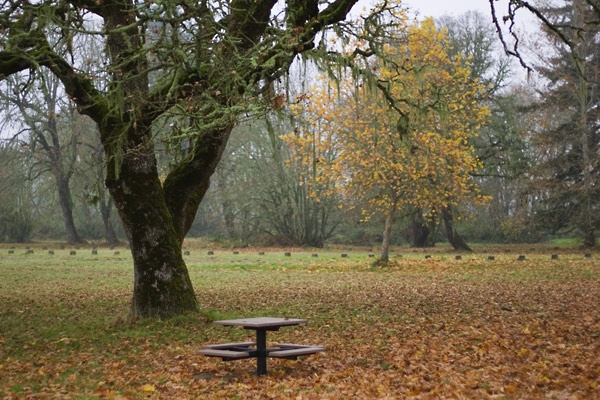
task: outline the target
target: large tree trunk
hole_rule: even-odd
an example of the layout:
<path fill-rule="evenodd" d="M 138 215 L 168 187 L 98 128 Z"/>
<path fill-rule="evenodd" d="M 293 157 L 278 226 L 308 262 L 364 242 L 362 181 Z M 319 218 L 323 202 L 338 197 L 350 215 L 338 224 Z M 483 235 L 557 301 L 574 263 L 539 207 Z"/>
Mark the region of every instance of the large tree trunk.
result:
<path fill-rule="evenodd" d="M 142 57 L 132 57 L 130 51 L 141 48 L 141 40 L 135 25 L 130 23 L 136 18 L 133 2 L 107 8 L 104 16 L 106 29 L 109 33 L 106 46 L 110 49 L 112 63 L 119 66 L 118 70 L 120 85 L 115 87 L 116 92 L 126 95 L 123 101 L 116 104 L 120 111 L 110 113 L 98 106 L 98 115 L 93 116 L 99 126 L 100 136 L 107 162 L 106 183 L 122 221 L 129 241 L 134 265 L 134 283 L 131 307 L 131 318 L 148 317 L 166 318 L 198 309 L 197 299 L 181 251 L 181 243 L 183 239 L 175 227 L 159 177 L 151 127 L 155 117 L 152 113 L 153 105 L 147 103 L 149 82 L 147 74 L 141 73 L 146 67 L 146 59 Z M 189 190 L 180 195 L 187 199 Z"/>
<path fill-rule="evenodd" d="M 141 146 L 137 148 L 135 154 L 132 150 L 125 154 L 117 177 L 114 164 L 109 164 L 107 184 L 124 225 L 129 241 L 134 264 L 134 285 L 131 309 L 131 317 L 168 317 L 197 309 L 198 305 L 187 268 L 182 257 L 180 240 L 174 228 L 172 219 L 167 206 L 158 174 L 154 152 Z"/>
<path fill-rule="evenodd" d="M 442 208 L 442 215 L 446 231 L 446 235 L 450 244 L 452 245 L 455 250 L 460 250 L 473 251 L 453 227 L 453 216 L 452 211 L 450 206 Z"/>

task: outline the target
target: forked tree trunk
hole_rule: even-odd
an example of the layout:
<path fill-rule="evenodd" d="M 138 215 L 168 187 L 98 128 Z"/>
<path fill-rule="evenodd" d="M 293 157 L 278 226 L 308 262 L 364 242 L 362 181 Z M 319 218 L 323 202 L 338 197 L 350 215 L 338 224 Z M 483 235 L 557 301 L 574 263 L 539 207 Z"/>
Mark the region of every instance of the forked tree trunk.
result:
<path fill-rule="evenodd" d="M 134 265 L 134 284 L 131 311 L 132 318 L 143 317 L 167 318 L 198 309 L 197 299 L 182 254 L 182 243 L 192 224 L 200 203 L 209 185 L 210 179 L 222 155 L 233 126 L 229 125 L 205 133 L 195 141 L 190 158 L 171 170 L 163 184 L 159 178 L 155 154 L 149 132 L 151 128 L 138 124 L 128 128 L 128 143 L 123 155 L 117 153 L 108 140 L 103 142 L 106 153 L 114 155 L 108 161 L 106 183 L 122 221 L 130 244 Z M 112 131 L 119 128 L 106 126 L 105 130 Z"/>
<path fill-rule="evenodd" d="M 131 317 L 156 317 L 163 318 L 197 310 L 198 305 L 188 271 L 182 256 L 180 239 L 174 228 L 172 219 L 166 204 L 158 174 L 153 150 L 144 151 L 139 146 L 134 153 L 124 154 L 117 179 L 113 164 L 109 164 L 107 184 L 121 218 L 129 240 L 134 264 L 134 284 L 131 311 Z"/>

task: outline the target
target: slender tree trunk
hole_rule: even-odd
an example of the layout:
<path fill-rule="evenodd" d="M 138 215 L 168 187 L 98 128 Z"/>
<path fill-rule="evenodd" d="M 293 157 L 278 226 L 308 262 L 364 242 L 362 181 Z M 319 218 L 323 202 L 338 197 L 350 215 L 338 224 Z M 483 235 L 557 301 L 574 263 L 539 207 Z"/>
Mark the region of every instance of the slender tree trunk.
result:
<path fill-rule="evenodd" d="M 583 203 L 580 218 L 580 226 L 583 232 L 583 247 L 588 248 L 595 247 L 596 243 L 594 216 L 594 210 L 592 196 L 592 180 L 591 171 L 593 170 L 591 162 L 588 129 L 588 85 L 583 76 L 579 76 L 579 125 L 581 142 L 582 158 L 582 166 L 581 164 L 583 178 L 582 203 Z M 585 63 L 581 63 L 581 75 L 585 74 Z"/>
<path fill-rule="evenodd" d="M 588 121 L 588 109 L 591 103 L 590 96 L 590 88 L 587 79 L 587 64 L 585 55 L 589 53 L 586 48 L 588 45 L 584 37 L 580 37 L 577 41 L 574 51 L 576 56 L 572 58 L 577 71 L 577 91 L 579 120 L 580 142 L 582 154 L 582 162 L 581 166 L 583 179 L 582 198 L 582 207 L 579 219 L 579 226 L 583 232 L 583 246 L 588 249 L 596 246 L 594 215 L 594 209 L 592 195 L 592 187 L 593 185 L 591 172 L 593 169 L 590 152 L 590 145 Z M 574 15 L 574 22 L 576 26 L 583 26 L 585 9 L 588 5 L 583 2 L 576 1 L 573 2 L 575 14 Z"/>
<path fill-rule="evenodd" d="M 113 204 L 112 198 L 106 199 L 105 197 L 104 191 L 101 191 L 100 196 L 100 210 L 104 227 L 105 235 L 105 239 L 108 245 L 114 246 L 118 244 L 118 239 L 113 226 L 111 219 Z"/>
<path fill-rule="evenodd" d="M 395 220 L 396 208 L 396 202 L 389 207 L 388 213 L 386 217 L 381 250 L 380 261 L 385 262 L 389 262 L 389 251 L 391 239 L 392 226 Z"/>
<path fill-rule="evenodd" d="M 74 222 L 72 206 L 72 199 L 68 180 L 60 173 L 55 173 L 55 176 L 57 187 L 59 203 L 61 207 L 67 240 L 70 243 L 81 243 L 82 241 L 78 233 Z"/>
<path fill-rule="evenodd" d="M 236 237 L 235 220 L 235 216 L 232 207 L 233 207 L 232 202 L 226 199 L 222 199 L 221 205 L 223 216 L 223 220 L 226 232 L 230 238 Z"/>
<path fill-rule="evenodd" d="M 455 250 L 460 250 L 473 251 L 468 245 L 456 231 L 453 226 L 453 216 L 452 211 L 450 206 L 442 208 L 442 215 L 446 231 L 446 235 L 448 240 Z"/>

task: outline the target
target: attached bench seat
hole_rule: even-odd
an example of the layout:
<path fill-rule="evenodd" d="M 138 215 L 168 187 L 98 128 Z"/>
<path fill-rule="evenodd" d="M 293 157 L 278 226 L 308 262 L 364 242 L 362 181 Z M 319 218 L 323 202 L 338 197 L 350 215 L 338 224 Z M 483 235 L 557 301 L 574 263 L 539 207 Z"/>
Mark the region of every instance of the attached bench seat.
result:
<path fill-rule="evenodd" d="M 247 358 L 256 357 L 256 342 L 240 342 L 238 343 L 230 343 L 207 345 L 197 352 L 206 356 L 221 357 L 223 361 L 237 360 Z M 311 346 L 295 344 L 277 344 L 267 350 L 267 357 L 295 360 L 300 356 L 308 355 L 320 352 L 325 351 L 325 347 L 315 346 Z"/>
<path fill-rule="evenodd" d="M 247 342 L 242 342 L 226 343 L 218 344 L 206 345 L 202 348 L 205 349 L 247 349 L 252 346 L 256 346 L 256 342 L 249 341 Z"/>
<path fill-rule="evenodd" d="M 208 356 L 221 357 L 223 361 L 235 360 L 253 357 L 250 347 L 256 346 L 256 342 L 238 342 L 236 343 L 229 343 L 209 345 L 204 346 L 198 353 Z"/>
<path fill-rule="evenodd" d="M 223 361 L 235 360 L 240 359 L 249 358 L 251 357 L 249 352 L 239 351 L 226 350 L 212 349 L 201 349 L 198 353 L 208 356 L 221 357 Z"/>
<path fill-rule="evenodd" d="M 268 355 L 269 357 L 287 359 L 295 360 L 300 356 L 314 354 L 320 352 L 325 351 L 325 347 L 315 346 L 309 346 L 294 344 L 277 344 L 274 349 L 270 350 Z"/>

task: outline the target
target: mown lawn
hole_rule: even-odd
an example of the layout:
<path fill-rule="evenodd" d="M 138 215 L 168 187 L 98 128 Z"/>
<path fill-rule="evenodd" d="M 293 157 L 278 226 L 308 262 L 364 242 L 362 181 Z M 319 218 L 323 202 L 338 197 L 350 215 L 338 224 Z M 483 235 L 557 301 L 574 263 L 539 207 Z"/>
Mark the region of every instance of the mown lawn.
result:
<path fill-rule="evenodd" d="M 74 256 L 66 249 L 56 249 L 54 254 L 36 247 L 30 255 L 22 248 L 0 250 L 0 399 L 128 399 L 145 398 L 168 399 L 291 399 L 600 399 L 600 253 L 587 258 L 580 251 L 559 249 L 557 261 L 551 259 L 549 250 L 481 249 L 455 260 L 455 254 L 438 249 L 427 260 L 424 253 L 405 249 L 394 255 L 394 266 L 374 269 L 366 251 L 312 251 L 268 250 L 261 256 L 256 249 L 215 251 L 210 257 L 205 249 L 193 248 L 186 258 L 203 312 L 166 321 L 126 321 L 132 282 L 131 260 L 126 250 L 99 249 L 95 256 L 90 249 L 80 249 Z M 211 324 L 212 320 L 252 316 L 307 317 L 309 325 L 287 328 L 268 334 L 269 341 L 321 345 L 328 351 L 296 360 L 269 360 L 269 374 L 259 377 L 254 376 L 254 360 L 225 362 L 195 354 L 205 344 L 253 339 L 252 332 Z M 525 261 L 516 261 L 519 254 L 527 255 Z"/>

